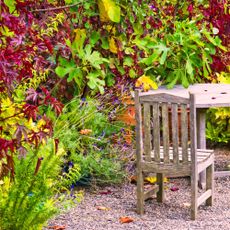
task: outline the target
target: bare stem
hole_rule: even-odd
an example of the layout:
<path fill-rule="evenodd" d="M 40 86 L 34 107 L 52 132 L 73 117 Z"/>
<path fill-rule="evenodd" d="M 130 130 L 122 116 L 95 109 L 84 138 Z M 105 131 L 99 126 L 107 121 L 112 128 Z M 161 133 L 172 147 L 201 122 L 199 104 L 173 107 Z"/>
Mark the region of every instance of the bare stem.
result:
<path fill-rule="evenodd" d="M 83 2 L 79 2 L 74 4 L 63 6 L 50 8 L 42 9 L 36 9 L 29 12 L 37 12 L 52 11 L 59 10 L 73 7 Z"/>

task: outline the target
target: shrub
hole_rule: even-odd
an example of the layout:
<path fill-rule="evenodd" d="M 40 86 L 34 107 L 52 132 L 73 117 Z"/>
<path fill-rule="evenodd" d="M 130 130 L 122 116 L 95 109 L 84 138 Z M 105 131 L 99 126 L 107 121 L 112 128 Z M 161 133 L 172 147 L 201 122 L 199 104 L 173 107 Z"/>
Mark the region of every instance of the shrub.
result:
<path fill-rule="evenodd" d="M 42 227 L 49 218 L 55 214 L 58 210 L 56 206 L 57 198 L 55 198 L 57 183 L 60 171 L 60 168 L 64 151 L 60 148 L 56 152 L 54 142 L 50 139 L 46 145 L 40 145 L 40 147 L 36 149 L 30 149 L 24 158 L 13 157 L 15 172 L 14 178 L 11 179 L 9 176 L 5 176 L 0 182 L 0 204 L 1 202 L 0 211 L 0 229 L 5 230 L 15 230 L 42 229 Z"/>
<path fill-rule="evenodd" d="M 97 100 L 88 98 L 83 100 L 75 98 L 63 108 L 63 113 L 56 121 L 54 127 L 54 136 L 62 142 L 65 150 L 68 153 L 65 159 L 66 163 L 64 169 L 67 173 L 75 167 L 80 166 L 80 179 L 78 174 L 75 178 L 72 173 L 72 183 L 85 178 L 93 178 L 100 183 L 115 182 L 119 182 L 122 176 L 121 165 L 117 160 L 119 156 L 119 150 L 116 151 L 114 138 L 114 134 L 120 132 L 121 128 L 121 123 L 110 120 L 116 109 L 112 109 L 112 106 L 106 107 L 101 105 Z"/>
<path fill-rule="evenodd" d="M 219 143 L 229 143 L 230 141 L 230 108 L 214 108 L 216 109 L 212 109 L 208 110 L 207 117 L 207 125 L 206 134 L 207 138 L 214 142 Z M 217 74 L 217 79 L 219 83 L 221 83 L 230 84 L 230 74 L 228 73 L 221 72 L 221 74 Z"/>

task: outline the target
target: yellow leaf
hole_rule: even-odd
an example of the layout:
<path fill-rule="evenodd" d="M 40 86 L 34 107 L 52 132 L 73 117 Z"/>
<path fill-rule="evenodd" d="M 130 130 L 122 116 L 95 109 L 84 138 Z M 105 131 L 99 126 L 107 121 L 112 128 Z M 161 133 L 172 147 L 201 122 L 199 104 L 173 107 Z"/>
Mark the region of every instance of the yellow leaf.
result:
<path fill-rule="evenodd" d="M 116 28 L 114 26 L 110 25 L 107 25 L 103 27 L 111 34 L 115 35 L 116 31 Z"/>
<path fill-rule="evenodd" d="M 0 28 L 0 32 L 1 32 L 3 36 L 9 37 L 13 37 L 14 36 L 14 32 L 12 31 L 10 31 L 10 29 L 8 27 L 4 26 Z"/>
<path fill-rule="evenodd" d="M 108 5 L 102 0 L 98 0 L 98 6 L 100 14 L 99 13 L 100 19 L 102 22 L 108 22 L 110 21 L 107 10 L 108 10 Z"/>
<path fill-rule="evenodd" d="M 152 89 L 156 89 L 158 88 L 157 83 L 152 80 L 151 79 L 150 77 L 143 75 L 141 77 L 137 79 L 135 86 L 138 87 L 143 87 L 144 91 L 147 91 L 151 89 L 152 87 Z"/>
<path fill-rule="evenodd" d="M 156 183 L 157 179 L 156 177 L 146 177 L 145 180 L 146 181 L 152 184 Z M 169 181 L 168 180 L 165 176 L 164 178 L 164 181 L 165 183 Z"/>
<path fill-rule="evenodd" d="M 98 0 L 98 4 L 100 20 L 103 22 L 110 22 L 108 21 L 119 22 L 120 20 L 120 7 L 116 5 L 114 1 L 112 0 Z"/>
<path fill-rule="evenodd" d="M 40 119 L 37 124 L 37 128 L 40 128 L 46 124 L 46 121 L 42 119 Z"/>
<path fill-rule="evenodd" d="M 111 37 L 109 40 L 109 48 L 111 52 L 117 54 L 118 50 L 116 45 L 114 37 Z"/>
<path fill-rule="evenodd" d="M 80 29 L 78 28 L 74 30 L 75 34 L 75 41 L 79 41 L 84 37 L 86 37 L 86 30 L 84 29 Z"/>

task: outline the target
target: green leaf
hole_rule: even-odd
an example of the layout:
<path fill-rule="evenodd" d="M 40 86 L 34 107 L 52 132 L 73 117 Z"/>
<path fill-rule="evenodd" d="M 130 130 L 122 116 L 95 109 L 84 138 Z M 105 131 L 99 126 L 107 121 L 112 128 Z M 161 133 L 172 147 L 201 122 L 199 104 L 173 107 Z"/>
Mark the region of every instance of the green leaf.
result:
<path fill-rule="evenodd" d="M 92 72 L 88 74 L 87 79 L 89 80 L 87 84 L 91 89 L 96 89 L 97 87 L 102 95 L 104 92 L 105 81 L 98 78 L 100 75 L 101 77 L 101 73 L 98 71 L 94 71 L 96 72 Z"/>
<path fill-rule="evenodd" d="M 83 74 L 80 68 L 76 68 L 74 69 L 69 73 L 69 77 L 67 78 L 67 82 L 69 82 L 73 80 L 73 78 L 79 87 L 81 86 Z"/>
<path fill-rule="evenodd" d="M 160 63 L 162 66 L 165 62 L 167 57 L 168 50 L 165 50 L 161 56 L 160 61 Z"/>
<path fill-rule="evenodd" d="M 100 38 L 100 36 L 99 32 L 95 31 L 94 31 L 91 36 L 90 39 L 90 43 L 93 47 L 95 45 Z"/>
<path fill-rule="evenodd" d="M 176 74 L 176 70 L 172 72 L 168 75 L 168 76 L 166 80 L 167 80 L 168 84 L 167 85 L 168 90 L 169 89 L 173 88 L 176 83 L 177 83 L 179 76 L 180 75 Z"/>
<path fill-rule="evenodd" d="M 162 52 L 157 51 L 156 50 L 153 54 L 148 57 L 144 58 L 139 62 L 142 63 L 143 63 L 147 65 L 152 65 L 154 61 L 156 61 L 159 57 L 161 53 Z"/>
<path fill-rule="evenodd" d="M 133 59 L 130 57 L 125 57 L 124 60 L 123 65 L 125 66 L 129 66 L 129 67 L 133 65 Z"/>
<path fill-rule="evenodd" d="M 64 67 L 58 66 L 57 66 L 55 70 L 55 72 L 58 76 L 62 78 L 67 74 L 71 71 L 70 70 Z"/>
<path fill-rule="evenodd" d="M 62 78 L 67 74 L 74 70 L 76 66 L 74 60 L 71 60 L 69 61 L 64 58 L 61 58 L 60 56 L 59 61 L 60 65 L 56 67 L 55 72 L 58 76 Z"/>
<path fill-rule="evenodd" d="M 102 48 L 107 50 L 108 48 L 109 50 L 109 43 L 107 37 L 103 37 L 102 39 L 101 37 L 102 45 L 101 46 Z"/>
<path fill-rule="evenodd" d="M 15 11 L 16 7 L 15 4 L 16 6 L 16 1 L 14 0 L 4 0 L 4 2 L 7 6 L 8 7 L 11 14 Z"/>
<path fill-rule="evenodd" d="M 186 70 L 189 75 L 193 75 L 193 68 L 191 63 L 189 58 L 188 60 L 187 58 L 186 65 Z"/>
<path fill-rule="evenodd" d="M 142 35 L 143 33 L 143 28 L 141 24 L 140 23 L 136 23 L 134 24 L 133 25 L 134 33 L 138 35 Z"/>
<path fill-rule="evenodd" d="M 114 75 L 112 74 L 108 74 L 105 79 L 106 83 L 106 85 L 110 87 L 114 85 L 115 83 Z"/>
<path fill-rule="evenodd" d="M 101 57 L 101 54 L 97 51 L 93 51 L 92 53 L 92 49 L 90 45 L 88 45 L 90 44 L 86 45 L 85 50 L 85 55 L 84 59 L 88 61 L 91 65 L 97 69 L 101 69 L 100 65 L 104 63 L 105 62 L 110 62 L 106 59 Z"/>
<path fill-rule="evenodd" d="M 137 75 L 135 71 L 133 70 L 135 69 L 131 69 L 130 68 L 129 73 L 130 78 L 134 78 L 138 76 Z"/>
<path fill-rule="evenodd" d="M 189 83 L 188 78 L 187 79 L 185 72 L 184 74 L 184 70 L 183 73 L 181 70 L 180 74 L 181 82 L 184 87 L 187 88 L 189 87 Z M 179 76 L 178 77 L 179 79 Z"/>

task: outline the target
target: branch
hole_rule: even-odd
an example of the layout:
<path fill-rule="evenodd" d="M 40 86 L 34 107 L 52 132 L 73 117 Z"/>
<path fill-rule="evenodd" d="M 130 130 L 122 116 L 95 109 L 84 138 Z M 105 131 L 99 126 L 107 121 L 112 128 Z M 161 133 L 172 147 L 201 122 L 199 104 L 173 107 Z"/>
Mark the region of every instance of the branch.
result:
<path fill-rule="evenodd" d="M 40 12 L 51 11 L 64 9 L 73 7 L 83 2 L 79 2 L 74 4 L 63 6 L 50 8 L 42 9 L 36 9 L 29 12 Z"/>

